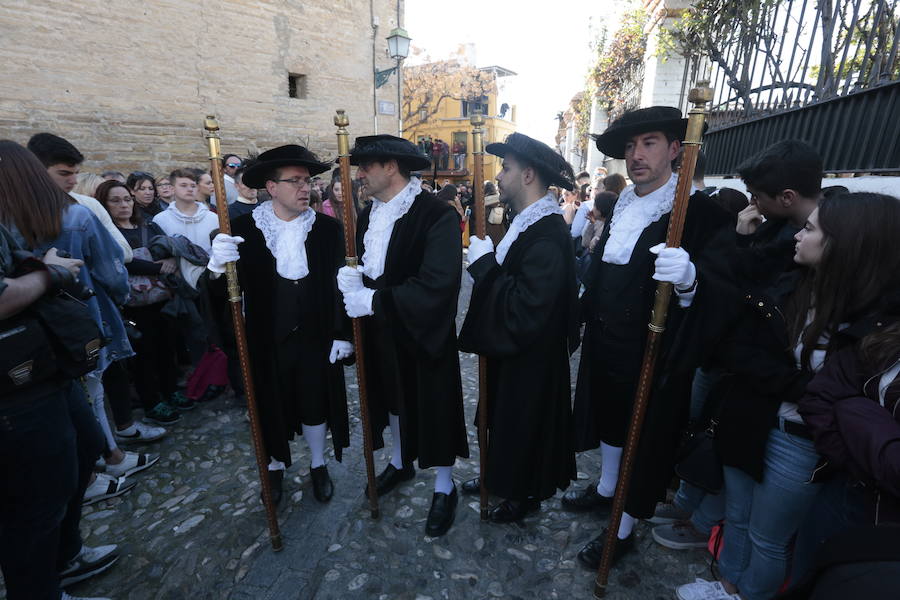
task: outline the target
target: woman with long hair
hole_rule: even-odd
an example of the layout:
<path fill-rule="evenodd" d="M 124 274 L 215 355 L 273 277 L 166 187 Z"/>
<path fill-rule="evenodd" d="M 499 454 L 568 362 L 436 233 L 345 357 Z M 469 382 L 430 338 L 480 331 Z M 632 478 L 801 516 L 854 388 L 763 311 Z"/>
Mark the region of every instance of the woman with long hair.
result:
<path fill-rule="evenodd" d="M 147 461 L 146 455 L 132 455 L 126 463 L 118 449 L 106 415 L 102 375 L 110 363 L 133 355 L 118 308 L 128 297 L 128 282 L 121 249 L 90 211 L 76 203 L 55 184 L 36 157 L 20 145 L 8 140 L 0 142 L 0 223 L 10 229 L 22 246 L 40 255 L 53 247 L 85 262 L 77 278 L 86 286 L 94 290 L 95 295 L 85 302 L 108 344 L 100 349 L 97 369 L 85 376 L 85 385 L 93 413 L 105 439 L 107 459 L 112 463 L 124 464 L 129 469 Z M 131 488 L 123 481 L 108 476 L 96 479 L 86 492 L 86 498 L 117 495 Z"/>
<path fill-rule="evenodd" d="M 126 184 L 133 195 L 136 209 L 141 215 L 144 220 L 151 221 L 155 215 L 159 213 L 163 208 L 158 201 L 157 196 L 157 190 L 154 177 L 149 173 L 137 171 L 130 174 L 127 179 Z"/>
<path fill-rule="evenodd" d="M 775 287 L 782 292 L 763 292 L 751 297 L 746 310 L 762 318 L 766 325 L 753 331 L 746 327 L 738 333 L 745 344 L 755 344 L 771 331 L 787 345 L 795 370 L 778 373 L 759 372 L 760 385 L 769 385 L 774 377 L 782 381 L 780 396 L 756 395 L 737 412 L 734 398 L 742 392 L 733 389 L 724 398 L 717 431 L 720 440 L 748 427 L 761 415 L 771 424 L 761 458 L 761 473 L 753 474 L 743 467 L 724 464 L 726 518 L 719 567 L 724 590 L 750 600 L 774 598 L 786 576 L 793 557 L 793 581 L 797 580 L 811 561 L 808 546 L 797 544 L 791 557 L 790 544 L 822 488 L 819 478 L 820 457 L 813 439 L 813 434 L 800 417 L 797 401 L 813 375 L 821 370 L 824 362 L 846 345 L 848 332 L 884 312 L 887 298 L 896 293 L 900 271 L 900 201 L 893 197 L 867 192 L 824 197 L 796 236 L 794 260 L 799 269 L 787 272 Z M 679 598 L 687 597 L 679 587 Z M 784 301 L 772 301 L 780 295 Z"/>
<path fill-rule="evenodd" d="M 162 313 L 162 308 L 172 296 L 160 287 L 159 276 L 176 272 L 177 266 L 174 258 L 153 260 L 149 250 L 149 241 L 156 236 L 165 235 L 158 225 L 144 221 L 127 186 L 115 181 L 107 181 L 98 188 L 98 198 L 134 251 L 135 257 L 127 266 L 132 293 L 131 297 L 123 308 L 124 316 L 135 324 L 141 335 L 135 342 L 136 356 L 132 362 L 136 389 L 144 411 L 144 419 L 160 425 L 166 425 L 179 421 L 178 409 L 172 404 L 176 388 L 175 340 L 172 320 Z M 149 427 L 130 418 L 130 407 L 122 407 L 117 411 L 116 401 L 111 401 L 116 422 L 118 438 L 147 441 L 161 437 L 166 431 L 158 427 Z M 123 382 L 124 370 L 110 368 L 107 380 L 118 393 L 110 393 L 111 399 L 128 398 L 127 379 Z"/>
<path fill-rule="evenodd" d="M 198 170 L 197 191 L 197 195 L 196 200 L 215 211 L 216 205 L 209 203 L 215 192 L 211 175 L 207 172 L 202 170 Z"/>

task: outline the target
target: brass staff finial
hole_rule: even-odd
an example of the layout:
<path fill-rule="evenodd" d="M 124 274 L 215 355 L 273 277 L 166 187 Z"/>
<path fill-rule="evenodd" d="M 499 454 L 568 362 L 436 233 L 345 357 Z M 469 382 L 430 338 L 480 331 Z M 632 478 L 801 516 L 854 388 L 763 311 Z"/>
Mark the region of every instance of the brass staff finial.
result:
<path fill-rule="evenodd" d="M 697 82 L 696 86 L 689 91 L 688 98 L 689 101 L 694 104 L 704 104 L 711 101 L 714 95 L 714 90 L 709 85 L 709 80 L 702 80 Z"/>
<path fill-rule="evenodd" d="M 346 128 L 349 124 L 349 118 L 347 117 L 345 109 L 337 109 L 336 112 L 337 113 L 334 118 L 334 124 L 341 128 Z"/>
<path fill-rule="evenodd" d="M 470 124 L 475 127 L 481 127 L 484 125 L 485 121 L 483 114 L 479 111 L 472 113 L 470 120 Z"/>
<path fill-rule="evenodd" d="M 204 127 L 207 132 L 216 132 L 219 130 L 219 126 L 217 120 L 214 115 L 207 115 L 204 121 Z"/>

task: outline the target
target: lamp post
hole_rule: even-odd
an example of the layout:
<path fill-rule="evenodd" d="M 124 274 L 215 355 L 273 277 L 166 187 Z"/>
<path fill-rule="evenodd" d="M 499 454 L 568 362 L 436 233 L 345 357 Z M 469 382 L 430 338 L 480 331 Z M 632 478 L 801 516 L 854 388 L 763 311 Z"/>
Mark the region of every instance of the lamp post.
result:
<path fill-rule="evenodd" d="M 391 31 L 387 38 L 389 53 L 391 57 L 397 61 L 396 70 L 398 78 L 397 101 L 398 129 L 398 136 L 403 138 L 403 131 L 401 105 L 402 83 L 402 75 L 401 66 L 402 60 L 408 57 L 410 44 L 411 39 L 403 28 L 397 27 Z"/>

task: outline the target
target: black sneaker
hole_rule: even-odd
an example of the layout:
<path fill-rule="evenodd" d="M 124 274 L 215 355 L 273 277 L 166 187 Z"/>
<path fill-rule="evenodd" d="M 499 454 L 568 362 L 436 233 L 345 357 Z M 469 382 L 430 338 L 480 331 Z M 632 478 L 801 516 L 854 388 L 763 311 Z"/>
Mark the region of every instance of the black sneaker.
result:
<path fill-rule="evenodd" d="M 60 582 L 60 587 L 66 587 L 96 575 L 110 568 L 118 560 L 117 545 L 107 545 L 94 548 L 84 545 L 81 550 L 75 558 L 68 562 L 59 574 Z"/>
<path fill-rule="evenodd" d="M 183 394 L 178 390 L 171 395 L 169 402 L 170 404 L 180 411 L 186 411 L 194 409 L 196 406 L 196 402 Z"/>
<path fill-rule="evenodd" d="M 165 401 L 159 403 L 150 410 L 145 412 L 144 419 L 161 425 L 168 425 L 176 422 L 180 420 L 180 415 L 177 409 Z"/>

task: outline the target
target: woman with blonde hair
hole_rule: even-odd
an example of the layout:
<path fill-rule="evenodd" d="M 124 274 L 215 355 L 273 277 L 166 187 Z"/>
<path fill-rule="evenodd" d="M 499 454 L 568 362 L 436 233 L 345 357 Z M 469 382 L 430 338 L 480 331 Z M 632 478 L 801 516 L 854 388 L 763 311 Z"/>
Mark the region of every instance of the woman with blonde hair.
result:
<path fill-rule="evenodd" d="M 84 172 L 78 174 L 76 184 L 72 191 L 77 194 L 94 197 L 98 186 L 105 181 L 101 176 L 91 173 Z"/>

